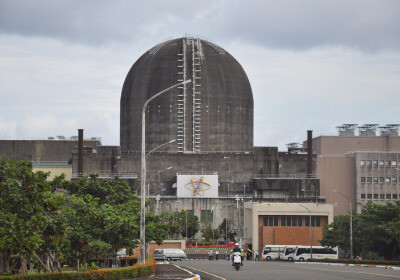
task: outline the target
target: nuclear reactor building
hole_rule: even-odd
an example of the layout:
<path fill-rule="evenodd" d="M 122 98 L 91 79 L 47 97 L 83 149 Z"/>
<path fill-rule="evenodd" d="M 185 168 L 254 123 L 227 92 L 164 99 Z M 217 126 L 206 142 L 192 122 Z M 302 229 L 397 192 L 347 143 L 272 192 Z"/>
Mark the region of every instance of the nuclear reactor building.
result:
<path fill-rule="evenodd" d="M 225 50 L 207 41 L 191 38 L 181 38 L 162 43 L 151 49 L 140 57 L 131 68 L 124 82 L 121 99 L 121 128 L 120 135 L 122 152 L 133 152 L 141 150 L 141 113 L 144 102 L 153 95 L 177 83 L 190 79 L 192 82 L 161 96 L 150 103 L 147 111 L 146 148 L 153 148 L 175 138 L 175 144 L 167 146 L 163 150 L 180 153 L 251 151 L 253 146 L 253 98 L 250 83 L 241 65 Z"/>
<path fill-rule="evenodd" d="M 129 71 L 123 85 L 120 103 L 120 146 L 104 146 L 96 139 L 83 141 L 83 133 L 79 138 L 79 146 L 75 139 L 65 140 L 28 141 L 21 143 L 16 140 L 0 142 L 1 155 L 11 158 L 32 160 L 36 162 L 55 161 L 63 162 L 72 169 L 72 179 L 91 173 L 98 173 L 101 178 L 108 178 L 116 175 L 125 180 L 140 196 L 141 168 L 141 116 L 144 103 L 154 95 L 172 86 L 187 80 L 191 82 L 175 88 L 151 101 L 146 109 L 146 126 L 147 196 L 153 199 L 150 209 L 157 213 L 187 209 L 195 214 L 201 222 L 211 222 L 214 229 L 226 218 L 232 228 L 237 230 L 239 238 L 246 236 L 244 203 L 283 202 L 319 202 L 319 180 L 314 177 L 312 149 L 305 153 L 278 152 L 277 147 L 253 147 L 253 95 L 247 75 L 237 60 L 224 49 L 212 43 L 198 38 L 186 37 L 164 42 L 150 49 L 135 62 Z"/>

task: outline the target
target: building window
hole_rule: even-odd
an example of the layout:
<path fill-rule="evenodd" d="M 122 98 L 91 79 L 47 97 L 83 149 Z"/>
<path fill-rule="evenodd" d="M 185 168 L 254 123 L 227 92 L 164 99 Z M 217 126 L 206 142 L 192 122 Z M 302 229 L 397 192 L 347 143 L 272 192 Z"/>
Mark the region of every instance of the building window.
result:
<path fill-rule="evenodd" d="M 213 212 L 210 210 L 201 210 L 201 217 L 200 221 L 203 222 L 213 222 Z"/>
<path fill-rule="evenodd" d="M 366 161 L 365 160 L 361 160 L 360 162 L 360 166 L 363 167 L 366 165 Z"/>
<path fill-rule="evenodd" d="M 392 177 L 392 182 L 393 184 L 397 184 L 397 177 Z"/>
<path fill-rule="evenodd" d="M 391 160 L 391 166 L 393 167 L 397 167 L 397 161 L 393 160 L 392 162 Z"/>
<path fill-rule="evenodd" d="M 385 178 L 384 177 L 380 177 L 379 179 L 380 183 L 384 183 L 385 182 Z"/>
<path fill-rule="evenodd" d="M 384 161 L 382 160 L 379 161 L 379 166 L 382 167 L 384 167 Z"/>
<path fill-rule="evenodd" d="M 367 194 L 367 199 L 371 200 L 372 198 L 372 194 Z"/>
<path fill-rule="evenodd" d="M 378 161 L 377 160 L 373 160 L 373 167 L 378 167 Z"/>
<path fill-rule="evenodd" d="M 393 196 L 393 200 L 397 200 L 398 196 L 397 194 L 393 194 L 392 198 Z"/>
<path fill-rule="evenodd" d="M 390 184 L 391 182 L 391 177 L 386 177 L 386 178 L 385 182 Z"/>
<path fill-rule="evenodd" d="M 378 177 L 373 177 L 373 183 L 378 183 Z"/>
<path fill-rule="evenodd" d="M 385 194 L 380 194 L 380 199 L 383 200 L 385 199 Z"/>
<path fill-rule="evenodd" d="M 391 167 L 391 162 L 392 161 L 388 160 L 387 159 L 385 167 L 386 166 L 387 167 Z"/>
<path fill-rule="evenodd" d="M 367 183 L 372 183 L 372 177 L 367 177 Z"/>
<path fill-rule="evenodd" d="M 378 200 L 378 194 L 374 194 L 373 196 L 374 200 Z"/>
<path fill-rule="evenodd" d="M 366 195 L 365 194 L 361 194 L 361 199 L 365 200 L 366 199 Z"/>
<path fill-rule="evenodd" d="M 372 167 L 372 161 L 371 160 L 367 160 L 366 164 L 368 168 L 369 166 L 369 168 Z"/>
<path fill-rule="evenodd" d="M 311 226 L 314 227 L 320 227 L 321 225 L 321 217 L 319 216 L 312 216 L 311 219 Z M 310 220 L 308 216 L 305 220 L 305 224 L 306 226 L 310 226 L 309 223 Z"/>
<path fill-rule="evenodd" d="M 386 198 L 387 200 L 391 200 L 391 194 L 386 194 Z"/>
<path fill-rule="evenodd" d="M 302 217 L 294 216 L 296 217 L 281 217 L 281 226 L 302 226 Z"/>
<path fill-rule="evenodd" d="M 366 177 L 361 177 L 360 179 L 361 183 L 365 183 L 366 181 Z"/>
<path fill-rule="evenodd" d="M 270 217 L 265 217 L 263 218 L 264 226 L 278 226 L 278 217 L 268 216 Z"/>

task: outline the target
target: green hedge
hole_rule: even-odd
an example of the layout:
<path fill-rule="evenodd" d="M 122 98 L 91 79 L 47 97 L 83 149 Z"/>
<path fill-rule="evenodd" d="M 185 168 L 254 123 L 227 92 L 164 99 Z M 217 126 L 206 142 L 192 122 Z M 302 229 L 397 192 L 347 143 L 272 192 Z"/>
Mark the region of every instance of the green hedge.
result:
<path fill-rule="evenodd" d="M 396 265 L 400 265 L 400 261 L 379 261 L 369 260 L 349 259 L 309 259 L 306 261 L 311 262 L 315 262 L 334 263 L 338 263 L 353 264 L 382 265 L 391 265 L 389 266 Z"/>
<path fill-rule="evenodd" d="M 6 280 L 10 279 L 23 280 L 89 280 L 100 279 L 115 280 L 130 279 L 142 277 L 147 277 L 155 273 L 155 263 L 152 258 L 143 265 L 137 264 L 133 266 L 124 268 L 107 269 L 103 269 L 77 273 L 79 272 L 57 273 L 33 274 L 22 275 L 4 276 L 0 277 L 0 280 Z"/>
<path fill-rule="evenodd" d="M 119 259 L 121 263 L 121 265 L 125 265 L 126 262 L 128 266 L 132 266 L 136 264 L 137 262 L 137 258 L 135 257 L 120 257 Z M 112 263 L 114 259 L 115 258 L 93 258 L 87 263 L 92 263 L 93 261 L 96 265 L 100 265 L 99 266 L 107 261 L 110 263 Z"/>

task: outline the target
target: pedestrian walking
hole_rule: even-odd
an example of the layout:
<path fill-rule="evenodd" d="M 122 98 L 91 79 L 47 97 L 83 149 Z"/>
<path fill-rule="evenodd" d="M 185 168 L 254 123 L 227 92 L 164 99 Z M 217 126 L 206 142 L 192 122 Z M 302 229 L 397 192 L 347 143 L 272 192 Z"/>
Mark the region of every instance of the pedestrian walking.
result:
<path fill-rule="evenodd" d="M 255 255 L 255 261 L 259 261 L 259 254 L 258 250 L 256 250 Z"/>
<path fill-rule="evenodd" d="M 210 249 L 208 253 L 209 257 L 209 260 L 212 260 L 213 258 L 213 251 Z"/>
<path fill-rule="evenodd" d="M 217 260 L 218 260 L 219 254 L 218 250 L 215 251 L 216 259 Z"/>

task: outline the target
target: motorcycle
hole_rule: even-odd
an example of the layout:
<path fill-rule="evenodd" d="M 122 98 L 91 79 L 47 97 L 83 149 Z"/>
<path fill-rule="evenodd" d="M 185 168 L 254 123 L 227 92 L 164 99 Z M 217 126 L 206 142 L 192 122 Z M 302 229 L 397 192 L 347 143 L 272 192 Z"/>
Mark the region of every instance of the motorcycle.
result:
<path fill-rule="evenodd" d="M 239 252 L 234 252 L 233 254 L 233 258 L 234 266 L 237 271 L 240 269 L 241 265 L 241 253 Z"/>

